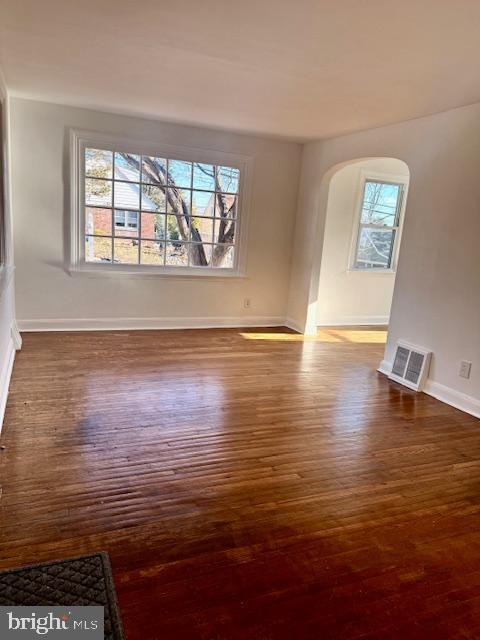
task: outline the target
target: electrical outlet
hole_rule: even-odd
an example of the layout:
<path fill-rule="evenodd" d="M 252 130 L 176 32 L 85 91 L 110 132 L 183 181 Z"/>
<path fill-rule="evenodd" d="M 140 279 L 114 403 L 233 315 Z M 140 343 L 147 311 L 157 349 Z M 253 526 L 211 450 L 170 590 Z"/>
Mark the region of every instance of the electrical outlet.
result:
<path fill-rule="evenodd" d="M 249 298 L 245 298 L 244 301 L 244 308 L 250 308 L 251 306 L 251 299 Z"/>
<path fill-rule="evenodd" d="M 471 366 L 472 363 L 468 361 L 461 361 L 460 365 L 459 376 L 463 378 L 469 379 L 470 378 Z"/>

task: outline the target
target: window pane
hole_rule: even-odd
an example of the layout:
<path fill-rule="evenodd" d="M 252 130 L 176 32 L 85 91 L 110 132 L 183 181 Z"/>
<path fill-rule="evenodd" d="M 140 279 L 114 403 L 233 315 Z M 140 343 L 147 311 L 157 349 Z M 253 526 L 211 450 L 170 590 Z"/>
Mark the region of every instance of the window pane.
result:
<path fill-rule="evenodd" d="M 118 237 L 138 237 L 139 229 L 139 213 L 134 211 L 126 210 L 114 210 L 115 227 L 115 231 L 114 235 Z"/>
<path fill-rule="evenodd" d="M 139 222 L 138 212 L 128 211 L 126 213 L 126 224 L 127 228 L 138 228 Z"/>
<path fill-rule="evenodd" d="M 190 254 L 190 266 L 201 266 L 206 267 L 211 265 L 211 261 L 213 245 L 204 243 L 202 244 L 193 243 L 189 246 Z"/>
<path fill-rule="evenodd" d="M 188 215 L 190 215 L 191 209 L 191 191 L 183 189 L 167 189 L 167 213 L 176 213 L 183 214 L 184 212 Z"/>
<path fill-rule="evenodd" d="M 191 240 L 197 242 L 205 242 L 209 243 L 213 241 L 213 228 L 214 220 L 210 218 L 205 218 L 193 217 L 192 219 Z"/>
<path fill-rule="evenodd" d="M 215 191 L 215 167 L 214 165 L 199 163 L 194 163 L 193 168 L 193 189 L 201 189 L 209 191 Z"/>
<path fill-rule="evenodd" d="M 136 183 L 120 182 L 115 182 L 114 191 L 114 207 L 121 209 L 138 209 L 140 201 L 140 185 Z"/>
<path fill-rule="evenodd" d="M 112 213 L 111 209 L 91 208 L 85 208 L 85 233 L 89 235 L 105 235 L 112 236 Z"/>
<path fill-rule="evenodd" d="M 85 203 L 88 205 L 111 206 L 112 198 L 112 185 L 111 181 L 91 179 L 85 179 Z"/>
<path fill-rule="evenodd" d="M 215 193 L 211 192 L 193 191 L 192 194 L 192 215 L 203 216 L 214 216 L 215 197 Z"/>
<path fill-rule="evenodd" d="M 148 211 L 158 211 L 165 212 L 166 206 L 166 199 L 164 191 L 160 188 L 156 186 L 146 185 L 142 185 L 142 202 L 141 206 L 143 210 Z"/>
<path fill-rule="evenodd" d="M 230 194 L 217 193 L 215 204 L 215 216 L 217 217 L 232 218 L 236 216 L 237 196 Z"/>
<path fill-rule="evenodd" d="M 165 237 L 165 228 L 166 216 L 162 214 L 141 213 L 141 237 L 146 239 L 163 240 Z"/>
<path fill-rule="evenodd" d="M 219 268 L 233 268 L 234 252 L 234 247 L 226 245 L 215 245 L 213 255 L 212 262 L 212 266 Z"/>
<path fill-rule="evenodd" d="M 214 238 L 214 243 L 233 243 L 235 239 L 235 221 L 228 219 L 215 219 Z"/>
<path fill-rule="evenodd" d="M 169 175 L 177 187 L 191 187 L 192 171 L 192 164 L 188 162 L 176 160 L 168 160 L 168 169 Z"/>
<path fill-rule="evenodd" d="M 92 237 L 86 236 L 85 241 L 85 258 L 86 262 L 111 262 L 112 250 L 112 242 L 111 238 Z"/>
<path fill-rule="evenodd" d="M 164 263 L 165 244 L 162 242 L 158 242 L 147 240 L 141 240 L 141 251 L 140 255 L 141 263 L 144 264 L 163 265 Z"/>
<path fill-rule="evenodd" d="M 182 230 L 180 230 L 177 217 L 173 215 L 168 215 L 166 219 L 166 238 L 169 240 L 183 242 L 181 241 L 189 240 L 190 232 L 189 228 L 187 224 L 183 224 Z"/>
<path fill-rule="evenodd" d="M 123 210 L 116 210 L 114 214 L 115 227 L 118 228 L 125 228 L 126 226 L 126 212 Z"/>
<path fill-rule="evenodd" d="M 220 166 L 222 167 L 217 167 L 217 173 L 218 179 L 220 186 L 221 191 L 228 193 L 232 193 L 237 194 L 238 192 L 240 172 L 238 169 L 230 167 Z"/>
<path fill-rule="evenodd" d="M 115 152 L 115 179 L 137 182 L 140 182 L 140 156 L 137 155 Z"/>
<path fill-rule="evenodd" d="M 166 179 L 165 179 L 167 167 L 167 161 L 163 158 L 148 156 L 142 156 L 142 181 L 146 183 L 155 184 L 166 184 Z"/>
<path fill-rule="evenodd" d="M 138 264 L 139 256 L 138 240 L 118 239 L 114 239 L 114 263 L 131 264 Z"/>
<path fill-rule="evenodd" d="M 395 226 L 398 203 L 401 191 L 401 186 L 397 184 L 389 184 L 370 181 L 366 181 L 365 186 L 361 217 L 361 222 L 365 224 L 372 224 L 388 226 Z"/>
<path fill-rule="evenodd" d="M 113 153 L 110 151 L 87 148 L 85 151 L 85 175 L 89 177 L 100 178 L 112 178 L 112 163 Z"/>
<path fill-rule="evenodd" d="M 180 242 L 168 242 L 166 245 L 166 266 L 188 266 L 188 245 Z"/>
<path fill-rule="evenodd" d="M 355 266 L 357 268 L 379 269 L 391 267 L 391 257 L 395 234 L 395 230 L 380 230 L 368 228 L 361 228 L 358 242 L 357 255 Z"/>

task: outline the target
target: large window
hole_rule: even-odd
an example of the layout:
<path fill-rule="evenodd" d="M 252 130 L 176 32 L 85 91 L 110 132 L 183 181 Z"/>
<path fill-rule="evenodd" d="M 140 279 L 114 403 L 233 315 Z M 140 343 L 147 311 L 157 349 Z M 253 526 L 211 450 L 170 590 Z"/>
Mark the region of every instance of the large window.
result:
<path fill-rule="evenodd" d="M 202 275 L 215 275 L 219 272 L 238 272 L 241 217 L 241 192 L 244 179 L 242 162 L 233 162 L 225 155 L 226 162 L 218 162 L 219 154 L 211 154 L 213 161 L 196 161 L 187 150 L 177 154 L 153 152 L 140 153 L 136 147 L 125 151 L 125 144 L 109 144 L 76 138 L 77 165 L 76 169 L 77 241 L 76 266 L 139 271 L 146 270 L 167 273 L 193 272 Z"/>
<path fill-rule="evenodd" d="M 356 270 L 393 270 L 394 264 L 396 247 L 399 233 L 404 192 L 404 184 L 402 183 L 374 180 L 368 178 L 364 180 L 355 245 L 355 249 L 351 267 Z"/>

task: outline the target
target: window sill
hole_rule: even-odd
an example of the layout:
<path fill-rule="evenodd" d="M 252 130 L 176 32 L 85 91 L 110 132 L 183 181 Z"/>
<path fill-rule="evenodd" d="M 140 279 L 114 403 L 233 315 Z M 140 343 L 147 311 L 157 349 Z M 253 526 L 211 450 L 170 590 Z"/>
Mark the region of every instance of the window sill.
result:
<path fill-rule="evenodd" d="M 355 269 L 351 268 L 347 270 L 347 274 L 369 274 L 382 275 L 396 275 L 396 269 L 381 269 L 383 270 L 377 269 Z"/>
<path fill-rule="evenodd" d="M 246 279 L 246 274 L 238 270 L 225 269 L 219 268 L 193 268 L 187 267 L 161 268 L 148 266 L 110 265 L 81 264 L 70 267 L 68 271 L 70 276 L 75 277 L 143 276 L 160 278 L 183 279 Z"/>

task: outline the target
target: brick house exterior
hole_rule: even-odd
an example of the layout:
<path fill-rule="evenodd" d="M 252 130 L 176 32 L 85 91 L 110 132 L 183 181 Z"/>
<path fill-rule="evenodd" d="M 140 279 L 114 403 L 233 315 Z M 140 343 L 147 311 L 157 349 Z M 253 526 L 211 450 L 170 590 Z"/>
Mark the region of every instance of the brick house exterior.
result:
<path fill-rule="evenodd" d="M 87 210 L 87 233 L 94 235 L 102 235 L 111 236 L 112 222 L 112 211 L 108 209 L 91 208 Z M 155 229 L 156 215 L 151 213 L 142 213 L 141 224 L 142 238 L 155 239 L 156 237 Z M 119 225 L 115 225 L 114 235 L 118 237 L 138 237 L 138 229 L 129 229 Z"/>

